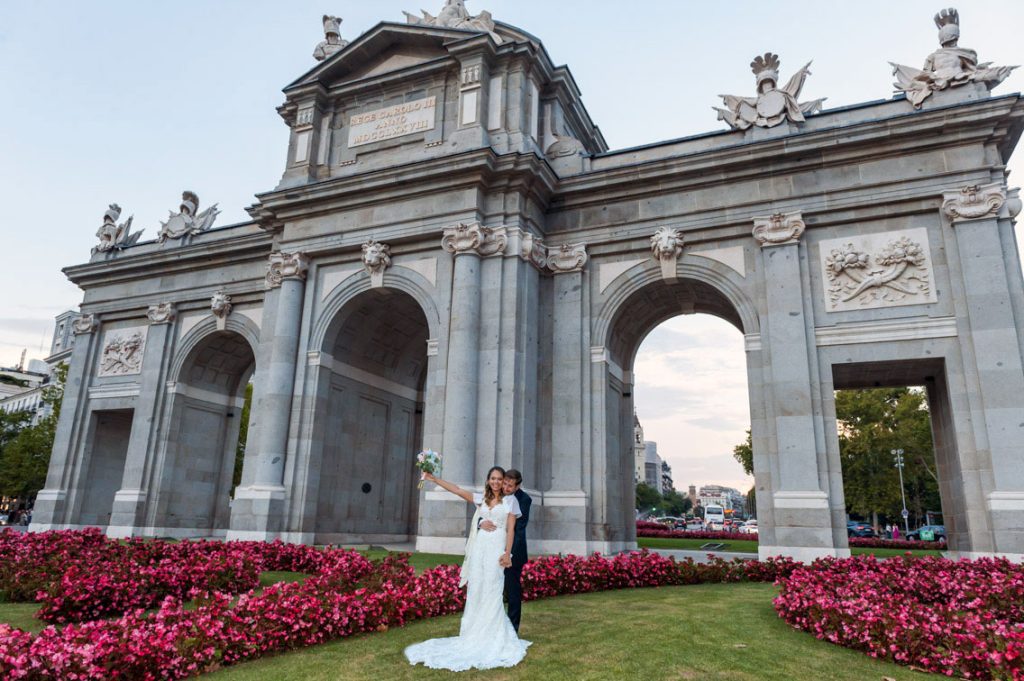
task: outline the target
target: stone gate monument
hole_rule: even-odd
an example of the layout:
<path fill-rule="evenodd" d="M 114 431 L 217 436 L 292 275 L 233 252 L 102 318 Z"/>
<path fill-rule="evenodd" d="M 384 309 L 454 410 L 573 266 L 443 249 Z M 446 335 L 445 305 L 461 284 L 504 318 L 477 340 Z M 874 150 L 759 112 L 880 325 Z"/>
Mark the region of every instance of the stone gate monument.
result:
<path fill-rule="evenodd" d="M 1024 287 L 1012 222 L 1022 205 L 1004 169 L 1024 127 L 1021 96 L 989 94 L 1010 70 L 980 63 L 974 51 L 958 47 L 959 16 L 945 12 L 936 17 L 942 46 L 919 69 L 897 65 L 897 97 L 822 112 L 822 100 L 800 100 L 810 64 L 779 85 L 785 54 L 757 56 L 750 96 L 726 96 L 718 115 L 726 130 L 611 152 L 586 110 L 568 67 L 554 65 L 538 38 L 450 0 L 439 15 L 409 15 L 406 23 L 383 22 L 350 42 L 341 39 L 341 19 L 326 15 L 315 67 L 286 87 L 280 114 L 291 130 L 287 164 L 278 187 L 259 196 L 248 223 L 217 228 L 217 207 L 189 190 L 149 242 L 108 210 L 92 259 L 65 272 L 85 292 L 48 482 L 36 503 L 33 529 L 102 526 L 110 536 L 219 536 L 323 543 L 414 540 L 421 551 L 462 552 L 467 506 L 441 491 L 417 491 L 413 455 L 426 446 L 443 452 L 446 478 L 475 487 L 493 463 L 521 469 L 536 505 L 529 532 L 536 552 L 612 552 L 633 547 L 633 363 L 640 341 L 653 327 L 674 315 L 703 312 L 728 320 L 745 335 L 762 556 L 785 554 L 803 558 L 848 554 L 834 389 L 919 384 L 928 390 L 950 549 L 959 556 L 1024 555 Z M 251 380 L 254 394 L 240 483 L 231 485 L 244 391 Z M 879 61 L 879 91 L 887 87 L 886 64 Z"/>

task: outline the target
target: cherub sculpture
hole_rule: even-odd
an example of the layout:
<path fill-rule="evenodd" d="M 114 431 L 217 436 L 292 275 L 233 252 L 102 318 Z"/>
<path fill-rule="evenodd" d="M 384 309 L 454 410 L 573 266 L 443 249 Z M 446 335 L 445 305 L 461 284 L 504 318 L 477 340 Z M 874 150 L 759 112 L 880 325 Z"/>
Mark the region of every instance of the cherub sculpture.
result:
<path fill-rule="evenodd" d="M 974 50 L 958 47 L 960 32 L 958 11 L 952 8 L 942 10 L 933 18 L 939 30 L 940 49 L 930 54 L 921 70 L 910 67 L 892 63 L 897 81 L 894 85 L 898 91 L 905 92 L 908 100 L 917 108 L 934 92 L 971 83 L 981 83 L 990 90 L 1007 78 L 1017 66 L 992 67 L 990 62 L 979 64 L 977 54 Z"/>
<path fill-rule="evenodd" d="M 120 250 L 134 245 L 140 238 L 142 230 L 134 233 L 130 232 L 133 216 L 120 225 L 115 224 L 121 213 L 120 205 L 116 204 L 110 204 L 103 218 L 103 223 L 96 234 L 100 241 L 93 249 L 93 253 L 100 252 L 108 252 L 112 250 Z"/>
<path fill-rule="evenodd" d="M 446 0 L 445 6 L 436 17 L 421 9 L 422 17 L 417 16 L 408 12 L 403 12 L 407 18 L 408 24 L 425 25 L 476 31 L 489 34 L 497 43 L 501 44 L 502 40 L 495 31 L 495 23 L 490 12 L 484 10 L 477 16 L 471 16 L 465 6 L 464 0 Z"/>
<path fill-rule="evenodd" d="M 323 61 L 346 47 L 350 41 L 343 40 L 340 36 L 340 25 L 343 21 L 340 17 L 324 15 L 322 19 L 325 36 L 325 40 L 321 41 L 316 47 L 313 54 L 314 58 L 318 61 Z"/>
<path fill-rule="evenodd" d="M 729 95 L 721 95 L 727 109 L 713 107 L 718 113 L 718 119 L 726 121 L 734 130 L 745 130 L 753 126 L 769 128 L 788 120 L 792 122 L 803 122 L 806 114 L 819 112 L 824 98 L 802 103 L 797 102 L 807 76 L 811 75 L 809 70 L 810 62 L 796 73 L 783 88 L 777 88 L 780 62 L 778 55 L 768 52 L 763 57 L 757 56 L 750 64 L 757 81 L 757 97 L 740 97 Z"/>
<path fill-rule="evenodd" d="M 162 242 L 169 238 L 178 239 L 190 234 L 194 235 L 209 230 L 219 213 L 215 204 L 203 212 L 196 214 L 199 204 L 199 197 L 191 191 L 184 191 L 179 213 L 170 212 L 170 216 L 167 222 L 162 222 L 157 241 Z"/>

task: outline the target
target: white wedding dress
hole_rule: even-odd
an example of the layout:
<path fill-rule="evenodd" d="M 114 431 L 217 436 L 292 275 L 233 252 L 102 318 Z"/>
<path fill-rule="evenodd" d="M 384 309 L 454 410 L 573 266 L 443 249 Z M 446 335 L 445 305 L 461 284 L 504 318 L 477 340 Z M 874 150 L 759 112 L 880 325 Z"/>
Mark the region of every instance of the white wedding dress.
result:
<path fill-rule="evenodd" d="M 510 513 L 519 518 L 521 514 L 516 497 L 509 495 L 491 509 L 482 503 L 482 494 L 474 494 L 474 500 L 480 507 L 475 517 L 493 522 L 498 528 L 491 532 L 475 529 L 476 521 L 471 528 L 462 575 L 467 584 L 467 596 L 458 637 L 433 639 L 406 647 L 405 654 L 411 665 L 421 663 L 430 668 L 463 671 L 471 669 L 489 669 L 514 666 L 524 659 L 529 642 L 519 639 L 505 611 L 503 603 L 504 571 L 499 562 L 505 548 L 507 519 Z"/>

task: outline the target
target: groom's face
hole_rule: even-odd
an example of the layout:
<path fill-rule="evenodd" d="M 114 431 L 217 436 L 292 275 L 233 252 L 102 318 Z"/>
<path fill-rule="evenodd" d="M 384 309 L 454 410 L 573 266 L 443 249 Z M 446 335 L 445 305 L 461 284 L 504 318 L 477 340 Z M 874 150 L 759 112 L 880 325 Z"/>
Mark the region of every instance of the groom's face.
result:
<path fill-rule="evenodd" d="M 511 477 L 505 477 L 503 484 L 503 494 L 506 496 L 513 494 L 519 489 L 519 483 Z"/>

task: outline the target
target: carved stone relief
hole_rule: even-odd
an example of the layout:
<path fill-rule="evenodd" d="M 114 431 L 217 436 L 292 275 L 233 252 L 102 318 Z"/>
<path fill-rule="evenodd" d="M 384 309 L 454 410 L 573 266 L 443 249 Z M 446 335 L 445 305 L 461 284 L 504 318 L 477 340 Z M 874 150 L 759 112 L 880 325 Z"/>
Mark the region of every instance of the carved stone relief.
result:
<path fill-rule="evenodd" d="M 547 259 L 547 251 L 542 239 L 528 232 L 522 232 L 520 243 L 521 248 L 520 255 L 523 259 L 542 271 L 545 268 Z"/>
<path fill-rule="evenodd" d="M 489 11 L 483 11 L 477 16 L 470 15 L 465 6 L 465 0 L 447 0 L 444 6 L 436 17 L 425 10 L 421 10 L 421 17 L 404 11 L 408 24 L 434 26 L 474 31 L 489 34 L 497 44 L 501 44 L 502 40 L 495 30 L 495 23 Z"/>
<path fill-rule="evenodd" d="M 93 333 L 98 328 L 99 324 L 98 320 L 95 315 L 91 314 L 77 316 L 72 324 L 73 332 L 77 335 L 81 335 Z"/>
<path fill-rule="evenodd" d="M 663 225 L 651 238 L 651 248 L 654 259 L 660 262 L 663 278 L 668 279 L 676 279 L 676 268 L 678 260 L 683 251 L 684 239 L 681 230 L 669 227 Z"/>
<path fill-rule="evenodd" d="M 753 97 L 739 97 L 731 95 L 721 95 L 726 108 L 713 107 L 718 113 L 718 119 L 724 121 L 735 130 L 745 130 L 753 126 L 765 128 L 773 127 L 787 120 L 796 123 L 805 121 L 805 114 L 812 114 L 820 111 L 824 98 L 801 103 L 798 99 L 806 79 L 810 74 L 810 62 L 792 76 L 784 87 L 778 87 L 780 61 L 778 56 L 769 52 L 763 56 L 756 56 L 750 65 L 756 79 L 757 94 Z"/>
<path fill-rule="evenodd" d="M 933 270 L 930 257 L 927 230 L 923 228 L 822 241 L 820 251 L 827 310 L 831 312 L 931 303 L 937 300 L 932 281 Z"/>
<path fill-rule="evenodd" d="M 197 213 L 199 205 L 199 198 L 194 192 L 186 191 L 182 193 L 182 200 L 177 214 L 171 211 L 167 222 L 161 222 L 161 228 L 158 233 L 158 241 L 162 243 L 168 239 L 179 239 L 188 235 L 195 235 L 209 230 L 220 212 L 215 204 L 204 211 Z"/>
<path fill-rule="evenodd" d="M 138 242 L 143 230 L 132 233 L 131 228 L 133 216 L 118 226 L 117 221 L 121 213 L 121 207 L 116 203 L 109 206 L 103 217 L 103 223 L 96 233 L 99 243 L 93 247 L 93 252 L 108 252 L 114 250 L 121 250 L 131 246 Z"/>
<path fill-rule="evenodd" d="M 386 269 L 391 266 L 392 262 L 390 252 L 390 246 L 371 239 L 362 245 L 362 258 L 364 266 L 371 278 L 371 283 L 373 287 L 379 287 L 383 286 L 383 276 Z"/>
<path fill-rule="evenodd" d="M 556 274 L 582 271 L 589 259 L 586 249 L 586 244 L 562 244 L 561 246 L 548 248 L 547 267 Z"/>
<path fill-rule="evenodd" d="M 216 318 L 225 319 L 231 314 L 233 307 L 231 296 L 222 291 L 217 291 L 211 298 L 211 311 Z"/>
<path fill-rule="evenodd" d="M 754 223 L 753 235 L 763 248 L 797 243 L 805 231 L 805 225 L 800 211 L 783 214 L 779 213 L 767 217 L 755 218 Z"/>
<path fill-rule="evenodd" d="M 454 254 L 475 253 L 483 257 L 504 253 L 508 240 L 506 228 L 487 228 L 477 223 L 467 224 L 461 223 L 443 230 L 442 246 L 446 252 Z"/>
<path fill-rule="evenodd" d="M 1006 192 L 1000 184 L 972 185 L 965 187 L 958 192 L 944 194 L 943 212 L 954 222 L 996 217 L 1006 200 Z"/>
<path fill-rule="evenodd" d="M 141 373 L 141 368 L 145 347 L 147 332 L 147 327 L 136 327 L 109 331 L 106 335 L 100 359 L 100 366 L 97 377 L 132 375 Z"/>
<path fill-rule="evenodd" d="M 174 304 L 170 302 L 165 302 L 155 305 L 149 306 L 147 313 L 148 318 L 152 324 L 168 324 L 174 321 L 176 314 L 176 310 Z"/>

